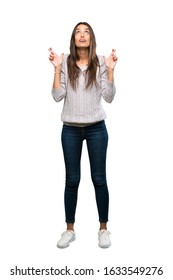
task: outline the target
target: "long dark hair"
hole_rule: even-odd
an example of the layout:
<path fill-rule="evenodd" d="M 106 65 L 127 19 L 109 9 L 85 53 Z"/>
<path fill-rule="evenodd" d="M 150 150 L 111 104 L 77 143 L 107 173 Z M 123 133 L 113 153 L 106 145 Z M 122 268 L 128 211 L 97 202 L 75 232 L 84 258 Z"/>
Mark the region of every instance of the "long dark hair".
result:
<path fill-rule="evenodd" d="M 67 59 L 68 74 L 70 82 L 71 85 L 73 89 L 76 89 L 76 87 L 78 80 L 80 69 L 75 62 L 80 59 L 79 58 L 79 57 L 75 43 L 75 32 L 77 28 L 80 24 L 86 25 L 89 29 L 90 33 L 90 45 L 88 48 L 88 55 L 89 53 L 88 62 L 88 66 L 86 72 L 86 88 L 88 88 L 93 85 L 94 82 L 97 86 L 96 77 L 97 67 L 99 66 L 99 62 L 98 58 L 96 54 L 96 41 L 94 32 L 91 26 L 86 22 L 79 22 L 74 28 L 71 36 L 70 47 L 70 53 Z"/>

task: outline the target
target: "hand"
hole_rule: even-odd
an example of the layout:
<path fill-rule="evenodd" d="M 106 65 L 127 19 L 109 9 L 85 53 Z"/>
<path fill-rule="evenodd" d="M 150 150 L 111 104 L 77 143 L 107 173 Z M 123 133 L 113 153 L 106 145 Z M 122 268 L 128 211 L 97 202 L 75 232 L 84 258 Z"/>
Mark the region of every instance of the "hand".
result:
<path fill-rule="evenodd" d="M 104 55 L 104 60 L 107 67 L 113 70 L 114 69 L 118 59 L 115 53 L 116 50 L 114 49 L 112 49 L 112 51 L 109 57 L 107 59 Z"/>
<path fill-rule="evenodd" d="M 52 49 L 52 48 L 47 49 L 50 51 L 49 59 L 50 61 L 54 66 L 55 67 L 61 66 L 64 54 L 62 53 L 59 57 Z"/>

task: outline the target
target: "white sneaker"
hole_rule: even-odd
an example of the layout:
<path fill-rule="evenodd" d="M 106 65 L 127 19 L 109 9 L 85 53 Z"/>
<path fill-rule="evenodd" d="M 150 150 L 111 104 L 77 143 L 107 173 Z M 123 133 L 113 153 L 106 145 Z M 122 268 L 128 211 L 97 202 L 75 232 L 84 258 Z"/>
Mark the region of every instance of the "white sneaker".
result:
<path fill-rule="evenodd" d="M 103 230 L 99 230 L 98 234 L 99 244 L 98 243 L 99 247 L 103 248 L 107 248 L 111 246 L 110 236 L 110 232 L 104 229 Z"/>
<path fill-rule="evenodd" d="M 75 232 L 71 230 L 68 230 L 64 232 L 61 234 L 61 239 L 58 241 L 57 246 L 59 248 L 65 248 L 69 246 L 70 244 L 70 242 L 74 241 L 76 238 Z"/>

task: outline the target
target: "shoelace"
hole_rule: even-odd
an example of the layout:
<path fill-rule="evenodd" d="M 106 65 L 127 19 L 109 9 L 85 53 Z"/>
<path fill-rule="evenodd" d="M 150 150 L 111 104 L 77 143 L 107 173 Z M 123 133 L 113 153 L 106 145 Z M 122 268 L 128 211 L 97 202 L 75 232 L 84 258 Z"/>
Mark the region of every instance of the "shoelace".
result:
<path fill-rule="evenodd" d="M 101 236 L 106 239 L 107 238 L 109 234 L 111 234 L 109 231 L 105 230 L 101 232 L 100 231 L 100 236 Z"/>
<path fill-rule="evenodd" d="M 71 236 L 71 232 L 69 231 L 64 231 L 61 236 L 64 237 L 69 237 L 70 234 Z"/>

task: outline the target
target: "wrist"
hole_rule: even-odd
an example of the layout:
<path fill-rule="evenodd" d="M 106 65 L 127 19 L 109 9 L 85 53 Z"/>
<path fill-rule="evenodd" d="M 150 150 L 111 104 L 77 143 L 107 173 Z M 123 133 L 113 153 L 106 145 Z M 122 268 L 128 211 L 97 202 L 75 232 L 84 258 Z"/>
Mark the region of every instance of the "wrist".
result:
<path fill-rule="evenodd" d="M 107 71 L 111 73 L 112 72 L 114 72 L 114 68 L 108 67 L 107 65 Z"/>
<path fill-rule="evenodd" d="M 57 72 L 57 71 L 61 72 L 61 65 L 56 66 L 54 67 L 54 71 Z"/>
<path fill-rule="evenodd" d="M 61 66 L 56 66 L 58 67 L 54 67 L 54 74 L 59 74 L 60 76 L 61 72 Z"/>

